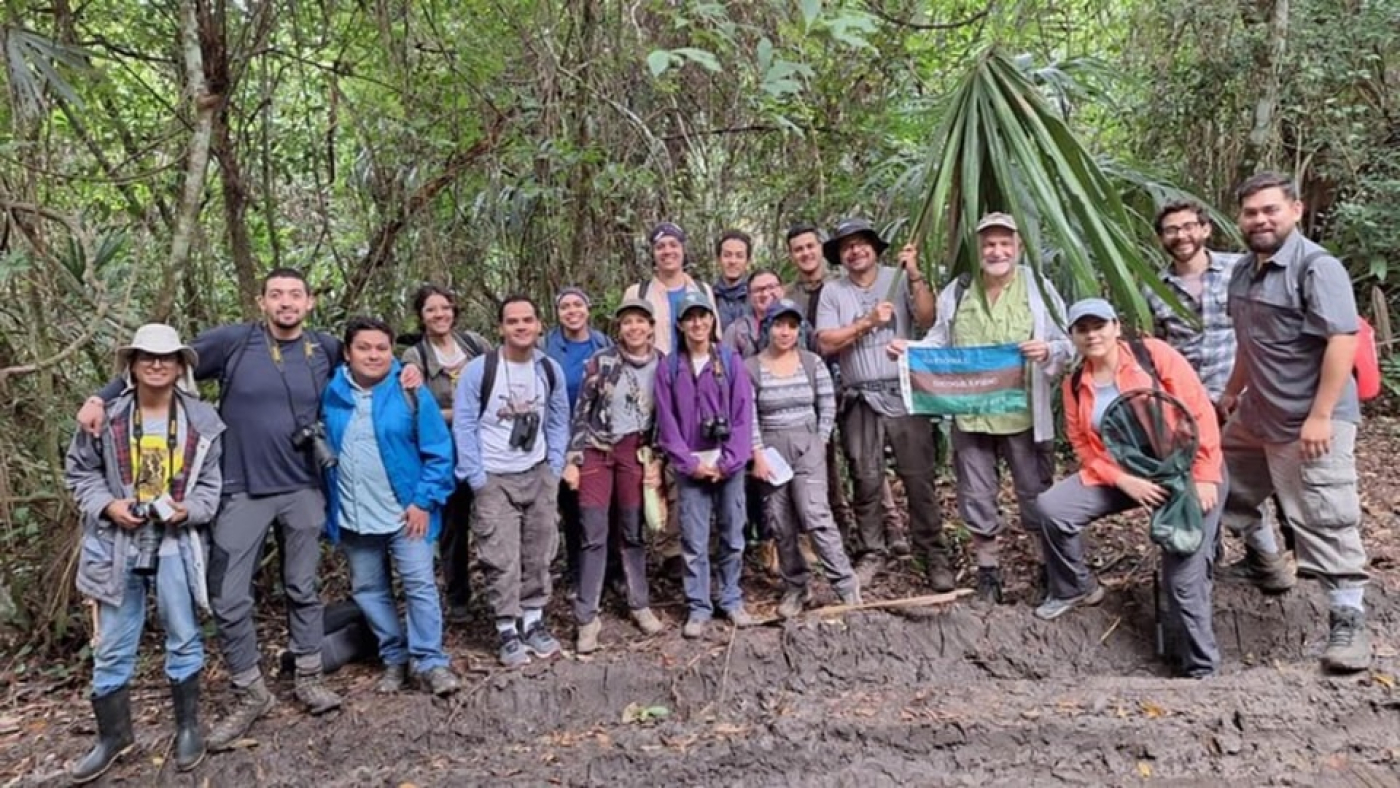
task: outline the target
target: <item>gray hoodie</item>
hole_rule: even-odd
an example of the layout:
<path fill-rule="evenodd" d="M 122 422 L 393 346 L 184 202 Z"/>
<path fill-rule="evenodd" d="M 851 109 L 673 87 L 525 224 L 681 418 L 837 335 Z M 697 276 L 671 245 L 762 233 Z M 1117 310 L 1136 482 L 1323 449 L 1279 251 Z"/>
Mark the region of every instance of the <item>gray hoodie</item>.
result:
<path fill-rule="evenodd" d="M 81 594 L 103 603 L 120 607 L 126 586 L 127 566 L 133 532 L 115 526 L 103 513 L 112 500 L 133 497 L 133 486 L 123 483 L 115 431 L 127 423 L 134 400 L 134 390 L 129 389 L 107 404 L 106 423 L 99 438 L 79 428 L 71 442 L 65 458 L 65 480 L 81 513 L 83 530 L 76 583 Z M 183 465 L 184 493 L 180 501 L 188 510 L 188 519 L 176 529 L 180 557 L 184 565 L 191 595 L 200 608 L 208 611 L 208 596 L 205 575 L 206 553 L 204 527 L 213 520 L 219 505 L 222 486 L 221 459 L 223 424 L 214 408 L 191 395 L 178 390 L 174 393 L 184 413 L 185 430 L 193 430 L 198 439 L 192 453 L 187 450 Z M 181 445 L 189 443 L 182 436 Z"/>

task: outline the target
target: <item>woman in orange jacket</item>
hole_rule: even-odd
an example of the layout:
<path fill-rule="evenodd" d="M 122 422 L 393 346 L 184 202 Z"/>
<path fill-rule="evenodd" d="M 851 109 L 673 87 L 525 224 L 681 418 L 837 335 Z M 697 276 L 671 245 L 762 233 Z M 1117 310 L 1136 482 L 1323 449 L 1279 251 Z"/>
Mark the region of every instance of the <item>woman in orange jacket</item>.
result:
<path fill-rule="evenodd" d="M 1162 568 L 1169 599 L 1167 625 L 1183 635 L 1176 658 L 1181 675 L 1198 678 L 1212 675 L 1219 666 L 1219 654 L 1212 626 L 1212 571 L 1225 492 L 1220 436 L 1213 405 L 1197 374 L 1180 354 L 1164 342 L 1149 337 L 1140 340 L 1155 369 L 1144 369 L 1131 344 L 1123 339 L 1116 312 L 1106 300 L 1094 298 L 1078 301 L 1067 313 L 1071 337 L 1083 361 L 1082 373 L 1066 376 L 1062 386 L 1067 434 L 1081 465 L 1078 473 L 1062 480 L 1038 498 L 1044 524 L 1042 536 L 1047 569 L 1048 595 L 1034 615 L 1049 621 L 1080 605 L 1095 605 L 1103 599 L 1104 592 L 1085 564 L 1081 532 L 1091 523 L 1106 516 L 1139 507 L 1156 508 L 1168 501 L 1168 491 L 1158 484 L 1125 471 L 1110 455 L 1098 430 L 1104 411 L 1119 395 L 1137 389 L 1159 387 L 1185 405 L 1197 424 L 1199 443 L 1190 471 L 1195 496 L 1203 512 L 1201 545 L 1190 555 L 1164 551 Z"/>

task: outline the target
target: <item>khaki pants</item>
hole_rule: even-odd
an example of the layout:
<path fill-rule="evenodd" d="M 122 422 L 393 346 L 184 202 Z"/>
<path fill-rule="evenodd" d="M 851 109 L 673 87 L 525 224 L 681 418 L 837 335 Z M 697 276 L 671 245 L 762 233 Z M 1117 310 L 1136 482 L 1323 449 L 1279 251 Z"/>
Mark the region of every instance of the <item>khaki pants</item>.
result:
<path fill-rule="evenodd" d="M 1357 424 L 1333 420 L 1333 441 L 1329 453 L 1313 461 L 1302 458 L 1300 442 L 1266 443 L 1238 415 L 1226 425 L 1222 438 L 1222 447 L 1231 483 L 1223 522 L 1233 530 L 1244 531 L 1259 527 L 1259 507 L 1275 493 L 1283 514 L 1293 527 L 1299 575 L 1317 577 L 1327 588 L 1356 587 L 1368 582 L 1367 559 L 1359 531 L 1361 513 L 1354 453 Z"/>
<path fill-rule="evenodd" d="M 556 498 L 559 481 L 548 464 L 542 462 L 530 470 L 511 474 L 488 474 L 487 484 L 476 492 L 473 528 L 479 558 L 484 568 L 486 601 L 496 619 L 519 619 L 525 609 L 544 609 L 552 590 L 550 567 L 558 547 L 559 537 Z"/>

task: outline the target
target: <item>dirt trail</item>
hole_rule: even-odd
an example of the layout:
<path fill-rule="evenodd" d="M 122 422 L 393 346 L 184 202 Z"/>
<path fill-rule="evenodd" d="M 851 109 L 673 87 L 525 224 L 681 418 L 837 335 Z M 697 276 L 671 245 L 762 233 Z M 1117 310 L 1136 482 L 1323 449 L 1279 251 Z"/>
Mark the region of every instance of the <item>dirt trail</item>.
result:
<path fill-rule="evenodd" d="M 1313 660 L 1324 636 L 1322 594 L 1308 585 L 1280 600 L 1263 600 L 1250 589 L 1221 586 L 1217 619 L 1227 666 L 1224 676 L 1202 682 L 1166 679 L 1152 654 L 1153 628 L 1146 588 L 1115 591 L 1099 609 L 1079 611 L 1055 623 L 1036 622 L 1022 606 L 982 611 L 962 603 L 915 618 L 864 612 L 831 623 L 803 622 L 739 632 L 717 625 L 704 643 L 686 643 L 673 634 L 648 643 L 628 643 L 626 625 L 609 620 L 602 654 L 586 661 L 567 657 L 516 672 L 488 672 L 452 702 L 432 702 L 418 693 L 383 700 L 372 693 L 373 669 L 353 666 L 335 681 L 348 695 L 347 710 L 320 720 L 305 719 L 285 702 L 274 719 L 258 724 L 258 746 L 211 758 L 190 777 L 155 767 L 169 729 L 153 721 L 139 724 L 138 751 L 113 776 L 133 784 L 302 786 L 307 785 L 704 785 L 796 786 L 1126 784 L 1169 777 L 1176 785 L 1242 784 L 1400 786 L 1400 698 L 1394 685 L 1400 598 L 1380 587 L 1371 595 L 1372 629 L 1381 656 L 1372 672 L 1351 678 L 1322 677 Z M 83 751 L 85 737 L 55 730 L 21 784 L 56 784 L 61 763 Z M 666 707 L 670 716 L 650 723 L 622 722 L 628 704 Z M 155 685 L 140 693 L 145 719 L 164 714 L 164 696 Z"/>
<path fill-rule="evenodd" d="M 1367 542 L 1374 578 L 1367 595 L 1375 662 L 1370 672 L 1343 678 L 1322 676 L 1315 661 L 1326 637 L 1326 601 L 1316 584 L 1305 582 L 1284 598 L 1264 598 L 1248 587 L 1217 583 L 1214 620 L 1224 659 L 1222 675 L 1205 681 L 1171 680 L 1156 657 L 1150 575 L 1156 552 L 1146 546 L 1141 523 L 1100 523 L 1090 535 L 1101 581 L 1111 590 L 1103 604 L 1047 624 L 1029 615 L 1027 540 L 1015 533 L 1002 554 L 1014 603 L 985 611 L 964 600 L 932 611 L 854 613 L 836 622 L 803 621 L 738 632 L 718 623 L 700 643 L 680 639 L 676 583 L 658 579 L 656 601 L 671 627 L 666 635 L 644 642 L 612 611 L 605 619 L 602 652 L 590 658 L 565 657 L 512 672 L 496 670 L 484 615 L 465 631 L 451 630 L 448 645 L 468 688 L 448 702 L 414 692 L 386 699 L 373 694 L 376 668 L 350 665 L 331 679 L 348 700 L 344 710 L 316 720 L 294 710 L 288 683 L 275 683 L 281 705 L 254 729 L 256 746 L 211 757 L 190 775 L 176 775 L 166 756 L 170 733 L 167 691 L 156 661 L 158 635 L 149 632 L 134 698 L 138 744 L 105 784 L 217 786 L 702 785 L 769 786 L 971 786 L 1128 785 L 1151 781 L 1183 786 L 1276 785 L 1400 788 L 1400 534 L 1394 514 L 1400 510 L 1400 420 L 1380 418 L 1369 421 L 1359 454 Z M 61 688 L 11 684 L 9 708 L 0 708 L 0 786 L 64 784 L 63 767 L 87 748 L 92 730 L 82 687 L 73 682 Z M 924 593 L 906 567 L 876 584 L 871 599 Z M 230 700 L 217 659 L 207 672 L 206 719 Z M 752 576 L 745 585 L 758 612 L 772 611 L 775 588 Z M 279 642 L 276 604 L 263 604 L 263 641 Z M 628 707 L 667 711 L 664 719 L 623 721 Z M 565 622 L 567 607 L 558 599 L 550 619 Z"/>

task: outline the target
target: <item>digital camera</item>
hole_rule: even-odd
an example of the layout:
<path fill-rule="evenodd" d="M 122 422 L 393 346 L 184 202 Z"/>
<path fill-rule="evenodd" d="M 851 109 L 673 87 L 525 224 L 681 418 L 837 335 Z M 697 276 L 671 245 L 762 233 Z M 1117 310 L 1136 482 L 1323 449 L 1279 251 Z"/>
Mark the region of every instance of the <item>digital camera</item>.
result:
<path fill-rule="evenodd" d="M 337 466 L 337 458 L 326 438 L 324 427 L 319 421 L 302 427 L 294 432 L 291 437 L 292 446 L 300 451 L 309 451 L 320 469 L 328 470 Z"/>

